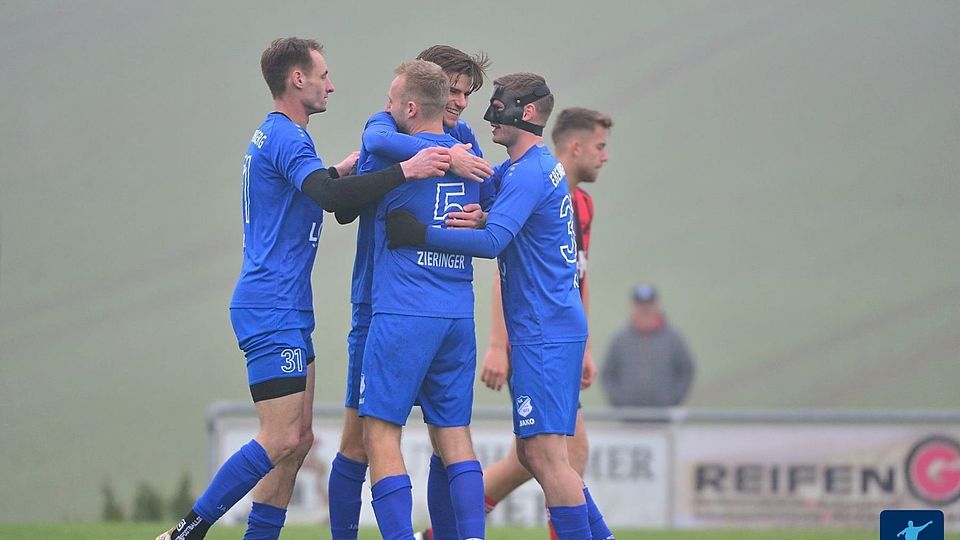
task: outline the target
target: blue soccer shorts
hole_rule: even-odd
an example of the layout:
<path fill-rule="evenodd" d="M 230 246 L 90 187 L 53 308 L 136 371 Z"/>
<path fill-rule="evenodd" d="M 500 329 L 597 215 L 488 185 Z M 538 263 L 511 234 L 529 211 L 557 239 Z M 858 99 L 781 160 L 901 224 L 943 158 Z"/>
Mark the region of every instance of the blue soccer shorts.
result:
<path fill-rule="evenodd" d="M 469 425 L 471 418 L 476 360 L 476 342 L 473 318 L 449 319 L 378 313 L 373 316 L 364 353 L 360 385 L 359 415 L 374 417 L 398 425 L 404 425 L 414 404 L 420 404 L 425 423 L 441 427 L 455 427 Z"/>
<path fill-rule="evenodd" d="M 231 308 L 231 321 L 240 348 L 245 354 L 250 391 L 254 402 L 281 397 L 304 391 L 306 387 L 307 366 L 314 361 L 314 350 L 311 337 L 315 324 L 313 311 L 267 308 Z"/>
<path fill-rule="evenodd" d="M 361 374 L 363 363 L 363 357 L 372 315 L 372 305 L 363 303 L 354 303 L 352 311 L 351 329 L 347 337 L 348 351 L 348 364 L 346 386 L 346 393 L 344 406 L 348 408 L 359 409 L 359 399 L 361 391 Z"/>
<path fill-rule="evenodd" d="M 555 434 L 574 435 L 585 346 L 585 341 L 565 343 L 552 343 L 532 345 L 513 345 L 510 352 L 511 374 L 509 383 L 513 404 L 514 433 L 521 439 L 544 434 Z"/>

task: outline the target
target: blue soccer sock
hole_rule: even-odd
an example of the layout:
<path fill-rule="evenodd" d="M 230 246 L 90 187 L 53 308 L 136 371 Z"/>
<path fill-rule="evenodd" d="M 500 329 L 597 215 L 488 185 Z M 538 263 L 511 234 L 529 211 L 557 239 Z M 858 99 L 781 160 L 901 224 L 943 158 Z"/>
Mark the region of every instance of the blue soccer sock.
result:
<path fill-rule="evenodd" d="M 367 464 L 351 460 L 338 452 L 332 464 L 328 485 L 328 500 L 330 528 L 333 540 L 357 540 L 360 514 L 362 505 L 361 496 L 367 469 Z"/>
<path fill-rule="evenodd" d="M 593 540 L 615 540 L 615 537 L 605 522 L 602 514 L 591 496 L 587 486 L 583 490 L 587 506 L 588 520 Z"/>
<path fill-rule="evenodd" d="M 193 511 L 207 523 L 212 524 L 253 488 L 274 466 L 262 446 L 255 440 L 251 440 L 230 457 L 221 467 L 210 484 L 193 506 Z"/>
<path fill-rule="evenodd" d="M 447 471 L 440 457 L 435 454 L 431 456 L 427 487 L 427 499 L 431 525 L 433 529 L 433 540 L 459 540 L 456 519 L 451 498 L 451 490 Z"/>
<path fill-rule="evenodd" d="M 450 464 L 445 468 L 449 479 L 449 491 L 460 539 L 485 538 L 485 514 L 483 477 L 481 465 L 477 459 Z"/>
<path fill-rule="evenodd" d="M 588 515 L 587 504 L 576 506 L 554 506 L 548 508 L 550 517 L 553 524 L 559 540 L 592 540 L 592 536 L 588 520 Z"/>
<path fill-rule="evenodd" d="M 273 506 L 267 504 L 254 502 L 252 506 L 252 510 L 248 517 L 248 522 L 247 529 L 242 540 L 278 540 L 281 530 L 285 523 L 286 509 Z"/>
<path fill-rule="evenodd" d="M 407 540 L 413 537 L 412 516 L 412 487 L 410 479 L 407 474 L 384 477 L 371 487 L 373 499 L 372 503 L 383 540 Z"/>

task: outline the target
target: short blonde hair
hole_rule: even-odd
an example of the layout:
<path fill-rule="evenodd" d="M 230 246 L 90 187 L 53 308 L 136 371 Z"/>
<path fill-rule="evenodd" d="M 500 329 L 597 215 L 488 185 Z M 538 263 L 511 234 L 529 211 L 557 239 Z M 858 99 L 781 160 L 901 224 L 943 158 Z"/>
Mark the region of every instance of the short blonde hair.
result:
<path fill-rule="evenodd" d="M 404 82 L 401 92 L 401 99 L 405 102 L 411 101 L 417 104 L 424 117 L 432 119 L 441 116 L 448 100 L 450 82 L 440 66 L 432 62 L 421 60 L 406 62 L 397 67 L 394 72 L 398 76 L 404 76 Z"/>

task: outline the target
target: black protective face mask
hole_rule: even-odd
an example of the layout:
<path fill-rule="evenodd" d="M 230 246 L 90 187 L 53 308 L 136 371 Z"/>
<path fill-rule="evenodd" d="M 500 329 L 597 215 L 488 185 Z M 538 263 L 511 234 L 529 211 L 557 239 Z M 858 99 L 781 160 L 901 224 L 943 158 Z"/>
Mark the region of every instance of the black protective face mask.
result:
<path fill-rule="evenodd" d="M 493 124 L 513 126 L 541 137 L 544 127 L 522 120 L 524 106 L 552 94 L 546 85 L 540 85 L 527 95 L 520 95 L 515 91 L 506 88 L 502 86 L 495 86 L 493 95 L 490 101 L 491 103 L 484 115 L 483 119 Z M 498 111 L 493 105 L 493 100 L 498 100 L 504 104 L 504 108 Z"/>

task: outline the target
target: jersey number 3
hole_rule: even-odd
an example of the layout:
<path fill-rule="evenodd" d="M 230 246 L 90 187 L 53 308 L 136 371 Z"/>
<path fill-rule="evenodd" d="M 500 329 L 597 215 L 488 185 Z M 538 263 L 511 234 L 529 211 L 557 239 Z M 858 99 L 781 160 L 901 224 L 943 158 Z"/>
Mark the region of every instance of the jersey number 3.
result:
<path fill-rule="evenodd" d="M 567 219 L 568 242 L 560 247 L 560 251 L 565 261 L 570 264 L 576 265 L 578 257 L 577 243 L 576 241 L 575 216 L 570 195 L 565 195 L 561 203 L 560 210 L 560 217 Z M 575 287 L 579 287 L 579 272 L 575 272 L 575 276 L 574 283 Z"/>

